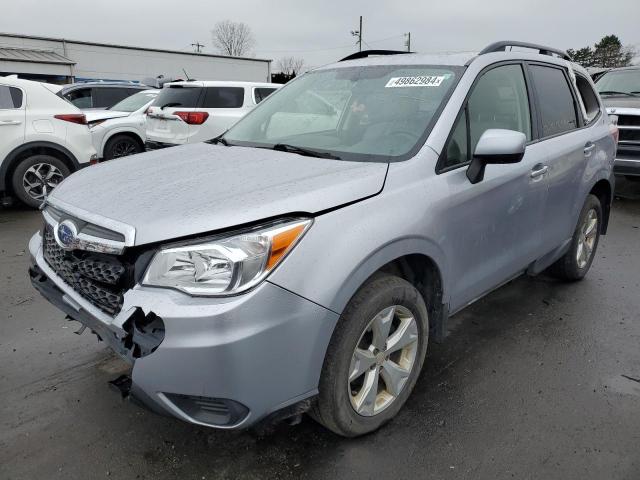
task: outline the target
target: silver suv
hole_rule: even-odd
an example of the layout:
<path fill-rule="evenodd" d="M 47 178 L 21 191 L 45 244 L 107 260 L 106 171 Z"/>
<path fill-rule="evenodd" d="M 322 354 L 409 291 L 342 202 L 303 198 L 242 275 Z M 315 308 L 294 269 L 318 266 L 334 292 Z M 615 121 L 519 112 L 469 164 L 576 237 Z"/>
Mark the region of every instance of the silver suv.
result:
<path fill-rule="evenodd" d="M 569 282 L 582 279 L 591 266 L 600 235 L 606 233 L 613 188 L 612 171 L 617 135 L 587 73 L 560 50 L 514 42 L 499 42 L 472 56 L 362 53 L 305 74 L 272 95 L 226 133 L 212 141 L 145 153 L 77 172 L 56 188 L 43 209 L 44 228 L 30 240 L 32 284 L 57 307 L 90 329 L 132 365 L 132 373 L 113 382 L 124 393 L 155 410 L 197 424 L 226 429 L 242 428 L 308 411 L 317 421 L 340 435 L 355 436 L 375 430 L 396 415 L 409 396 L 422 369 L 429 339 L 444 339 L 448 318 L 491 290 L 520 275 L 548 271 Z M 513 45 L 528 47 L 532 52 L 505 51 Z"/>

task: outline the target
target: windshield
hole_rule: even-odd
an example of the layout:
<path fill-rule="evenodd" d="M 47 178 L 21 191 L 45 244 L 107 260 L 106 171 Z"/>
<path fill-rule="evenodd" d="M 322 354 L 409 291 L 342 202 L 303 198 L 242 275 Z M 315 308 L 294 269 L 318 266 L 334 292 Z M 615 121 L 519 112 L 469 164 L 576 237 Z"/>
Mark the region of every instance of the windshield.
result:
<path fill-rule="evenodd" d="M 381 66 L 349 67 L 315 71 L 305 74 L 270 96 L 226 133 L 223 137 L 227 144 L 279 149 L 301 153 L 304 148 L 307 154 L 324 153 L 326 157 L 349 160 L 388 161 L 404 159 L 417 151 L 424 142 L 440 111 L 462 72 L 463 67 L 413 66 L 386 65 Z"/>
<path fill-rule="evenodd" d="M 640 69 L 634 69 L 630 70 L 626 70 L 610 71 L 599 78 L 596 84 L 598 92 L 605 95 L 626 94 L 640 94 Z"/>
<path fill-rule="evenodd" d="M 118 103 L 111 107 L 110 110 L 116 111 L 129 112 L 133 112 L 138 110 L 155 99 L 158 93 L 152 92 L 142 91 L 126 98 Z"/>

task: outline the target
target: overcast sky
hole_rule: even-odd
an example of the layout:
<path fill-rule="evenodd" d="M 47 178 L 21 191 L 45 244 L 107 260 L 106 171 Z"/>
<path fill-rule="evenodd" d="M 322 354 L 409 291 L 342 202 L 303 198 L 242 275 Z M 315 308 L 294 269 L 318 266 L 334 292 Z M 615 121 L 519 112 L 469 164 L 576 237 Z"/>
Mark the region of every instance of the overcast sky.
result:
<path fill-rule="evenodd" d="M 527 0 L 400 0 L 392 1 L 370 0 L 262 0 L 156 0 L 152 2 L 129 0 L 110 0 L 102 2 L 83 0 L 21 0 L 3 2 L 0 18 L 0 32 L 61 37 L 72 39 L 190 51 L 190 44 L 198 41 L 205 45 L 204 51 L 213 53 L 210 30 L 217 21 L 225 19 L 245 22 L 250 26 L 256 39 L 255 57 L 275 59 L 288 55 L 302 57 L 307 65 L 315 66 L 331 62 L 356 50 L 350 30 L 357 29 L 359 14 L 364 16 L 363 48 L 404 49 L 404 32 L 412 32 L 412 50 L 427 53 L 453 51 L 477 51 L 493 41 L 503 39 L 531 41 L 567 49 L 592 45 L 604 35 L 613 33 L 619 36 L 625 45 L 633 45 L 640 51 L 640 0 Z"/>

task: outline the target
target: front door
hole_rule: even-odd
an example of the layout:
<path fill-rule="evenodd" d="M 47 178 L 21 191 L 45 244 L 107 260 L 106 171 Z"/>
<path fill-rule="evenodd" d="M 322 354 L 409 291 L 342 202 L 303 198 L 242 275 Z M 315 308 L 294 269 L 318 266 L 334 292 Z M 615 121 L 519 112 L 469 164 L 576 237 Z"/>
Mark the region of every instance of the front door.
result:
<path fill-rule="evenodd" d="M 533 138 L 532 119 L 527 88 L 522 64 L 517 63 L 497 66 L 481 75 L 458 119 L 439 165 L 442 178 L 448 185 L 450 202 L 445 229 L 446 233 L 443 243 L 451 260 L 449 267 L 452 282 L 450 308 L 455 311 L 524 270 L 540 253 L 540 229 L 547 192 L 547 182 L 544 173 L 538 173 L 547 155 L 545 144 L 529 143 L 522 161 L 515 164 L 487 166 L 484 180 L 474 185 L 466 178 L 466 169 L 479 138 L 488 129 L 505 129 L 523 132 L 529 141 Z"/>

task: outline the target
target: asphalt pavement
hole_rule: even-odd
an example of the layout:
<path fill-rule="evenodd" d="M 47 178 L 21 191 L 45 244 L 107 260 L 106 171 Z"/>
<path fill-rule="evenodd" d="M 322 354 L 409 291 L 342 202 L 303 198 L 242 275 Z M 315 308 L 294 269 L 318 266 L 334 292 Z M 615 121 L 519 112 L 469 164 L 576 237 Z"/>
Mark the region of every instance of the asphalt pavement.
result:
<path fill-rule="evenodd" d="M 266 436 L 211 430 L 153 414 L 123 400 L 106 387 L 123 369 L 123 364 L 89 333 L 74 335 L 79 324 L 68 321 L 33 290 L 28 279 L 27 239 L 41 224 L 39 213 L 16 207 L 0 209 L 0 479 L 148 479 L 289 478 L 332 479 L 386 478 L 473 479 L 640 479 L 640 184 L 622 182 L 615 202 L 608 235 L 602 238 L 592 270 L 584 281 L 567 285 L 544 276 L 514 280 L 455 316 L 450 323 L 450 333 L 444 344 L 430 346 L 426 364 L 415 390 L 399 416 L 380 431 L 360 439 L 341 439 L 305 417 L 299 426 L 282 425 Z"/>

